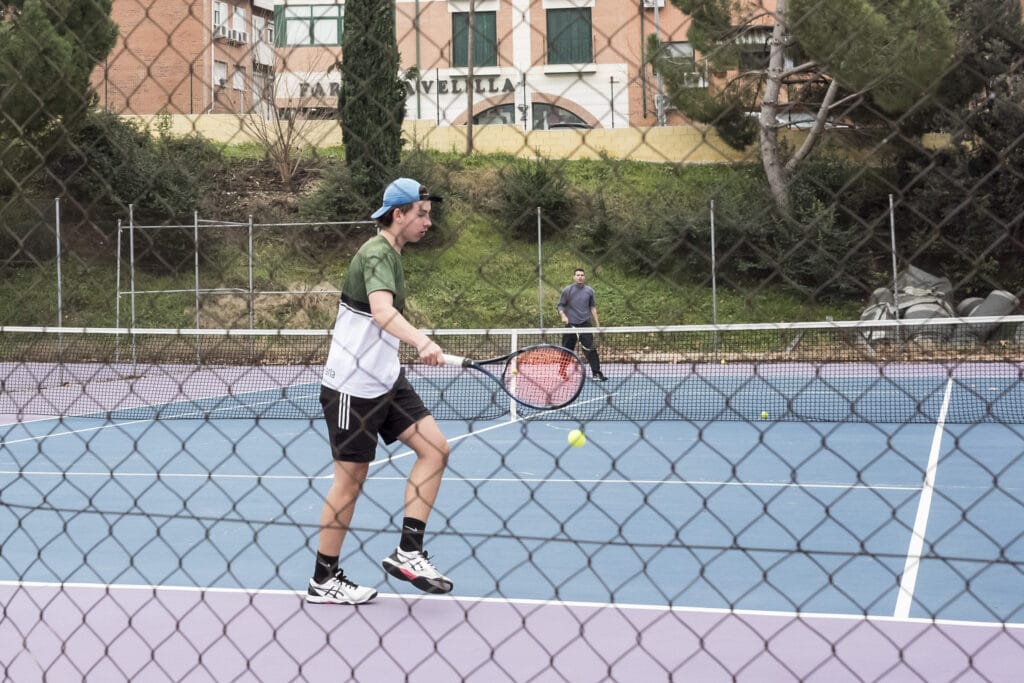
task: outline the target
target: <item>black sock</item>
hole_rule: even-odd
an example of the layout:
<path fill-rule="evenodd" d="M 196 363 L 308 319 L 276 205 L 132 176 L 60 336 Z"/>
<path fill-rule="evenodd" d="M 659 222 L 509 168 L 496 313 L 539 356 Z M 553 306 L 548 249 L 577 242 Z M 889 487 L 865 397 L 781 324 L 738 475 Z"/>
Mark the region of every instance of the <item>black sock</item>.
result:
<path fill-rule="evenodd" d="M 402 533 L 399 548 L 405 552 L 422 551 L 423 547 L 423 541 L 425 530 L 425 522 L 406 516 L 403 520 Z"/>
<path fill-rule="evenodd" d="M 327 556 L 317 551 L 315 568 L 313 578 L 314 581 L 321 584 L 334 575 L 338 567 L 338 556 Z"/>

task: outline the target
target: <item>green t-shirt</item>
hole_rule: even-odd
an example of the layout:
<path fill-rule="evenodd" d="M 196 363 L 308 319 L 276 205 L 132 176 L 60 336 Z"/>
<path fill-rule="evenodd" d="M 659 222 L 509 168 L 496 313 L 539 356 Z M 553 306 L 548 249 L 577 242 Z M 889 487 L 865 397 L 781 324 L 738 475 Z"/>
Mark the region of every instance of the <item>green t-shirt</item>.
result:
<path fill-rule="evenodd" d="M 404 305 L 407 295 L 406 284 L 400 256 L 392 247 L 385 237 L 378 235 L 364 243 L 353 258 L 346 274 L 342 290 L 344 295 L 357 302 L 369 304 L 369 293 L 384 290 L 392 292 L 394 296 L 394 305 L 400 312 L 404 310 Z"/>
<path fill-rule="evenodd" d="M 377 325 L 370 311 L 368 293 L 385 290 L 393 293 L 395 306 L 400 312 L 404 306 L 407 292 L 400 256 L 391 246 L 385 237 L 378 235 L 364 243 L 352 260 L 346 273 L 342 289 L 343 295 L 333 330 L 331 344 L 322 379 L 324 385 L 342 394 L 366 398 L 381 396 L 391 389 L 400 375 L 399 347 L 400 340 Z"/>

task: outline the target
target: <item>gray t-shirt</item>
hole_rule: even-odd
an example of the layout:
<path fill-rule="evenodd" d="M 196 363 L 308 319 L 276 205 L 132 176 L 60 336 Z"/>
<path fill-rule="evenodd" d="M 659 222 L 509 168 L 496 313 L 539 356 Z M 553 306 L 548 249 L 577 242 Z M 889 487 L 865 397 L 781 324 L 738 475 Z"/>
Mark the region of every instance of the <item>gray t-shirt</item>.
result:
<path fill-rule="evenodd" d="M 562 291 L 557 309 L 566 313 L 570 325 L 588 325 L 591 320 L 591 308 L 596 308 L 594 289 L 588 285 L 578 285 L 574 283 L 565 287 Z"/>

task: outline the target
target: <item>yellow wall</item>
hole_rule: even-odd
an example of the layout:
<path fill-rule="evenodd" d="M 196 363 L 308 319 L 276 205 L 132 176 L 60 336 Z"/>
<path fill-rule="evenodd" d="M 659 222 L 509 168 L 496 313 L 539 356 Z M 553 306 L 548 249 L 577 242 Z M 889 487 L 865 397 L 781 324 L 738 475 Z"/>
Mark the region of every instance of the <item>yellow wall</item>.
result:
<path fill-rule="evenodd" d="M 693 126 L 678 126 L 581 130 L 568 129 L 552 131 L 534 130 L 527 133 L 517 126 L 489 125 L 474 127 L 474 150 L 483 153 L 506 153 L 522 157 L 564 158 L 569 159 L 598 158 L 603 154 L 615 158 L 654 162 L 711 163 L 757 159 L 755 150 L 741 153 L 731 149 L 712 132 L 706 132 Z M 196 133 L 215 141 L 236 144 L 257 141 L 242 126 L 241 117 L 236 115 L 207 114 L 203 115 L 169 115 L 171 133 L 177 135 Z M 405 137 L 415 146 L 446 152 L 464 152 L 466 148 L 466 129 L 462 126 L 437 126 L 434 121 L 407 120 L 404 125 Z M 313 147 L 341 146 L 341 131 L 337 121 L 305 121 L 300 123 L 303 136 Z M 154 128 L 158 117 L 147 115 L 124 116 L 150 128 Z"/>

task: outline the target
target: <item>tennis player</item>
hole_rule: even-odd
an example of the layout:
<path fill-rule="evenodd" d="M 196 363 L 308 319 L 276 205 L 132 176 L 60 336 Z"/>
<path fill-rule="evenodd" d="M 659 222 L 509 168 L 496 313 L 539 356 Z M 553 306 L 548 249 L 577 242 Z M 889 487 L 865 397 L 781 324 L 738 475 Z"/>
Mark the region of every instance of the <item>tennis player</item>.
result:
<path fill-rule="evenodd" d="M 378 437 L 389 444 L 398 439 L 417 454 L 406 484 L 402 532 L 398 548 L 381 562 L 387 573 L 426 592 L 441 594 L 452 591 L 453 582 L 435 568 L 423 547 L 425 527 L 437 496 L 449 454 L 449 446 L 437 423 L 406 378 L 399 361 L 399 342 L 404 342 L 415 348 L 422 363 L 441 366 L 443 350 L 402 316 L 408 294 L 400 255 L 406 244 L 418 242 L 431 226 L 432 201 L 441 201 L 413 179 L 398 178 L 385 189 L 382 206 L 371 215 L 379 224 L 379 233 L 365 242 L 354 256 L 345 277 L 338 314 L 323 375 L 320 400 L 327 424 L 334 462 L 333 482 L 322 508 L 316 565 L 305 598 L 311 603 L 362 604 L 374 599 L 378 591 L 351 581 L 338 565 L 341 548 L 353 516 L 354 508 L 376 452 Z"/>
<path fill-rule="evenodd" d="M 592 287 L 586 284 L 585 269 L 575 268 L 573 282 L 562 290 L 557 307 L 561 320 L 568 328 L 599 327 L 595 293 Z M 575 352 L 576 345 L 579 343 L 590 366 L 593 380 L 604 382 L 607 378 L 602 372 L 594 334 L 589 332 L 566 332 L 562 337 L 562 346 Z"/>

